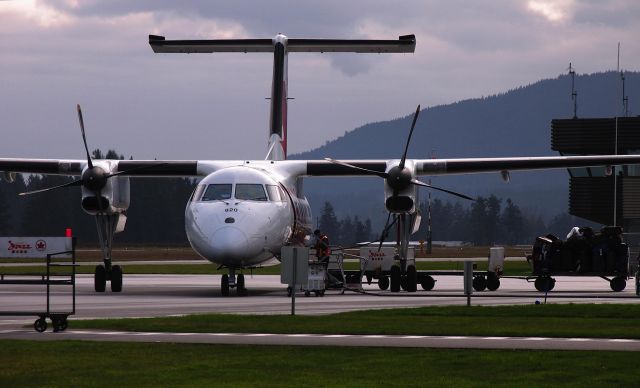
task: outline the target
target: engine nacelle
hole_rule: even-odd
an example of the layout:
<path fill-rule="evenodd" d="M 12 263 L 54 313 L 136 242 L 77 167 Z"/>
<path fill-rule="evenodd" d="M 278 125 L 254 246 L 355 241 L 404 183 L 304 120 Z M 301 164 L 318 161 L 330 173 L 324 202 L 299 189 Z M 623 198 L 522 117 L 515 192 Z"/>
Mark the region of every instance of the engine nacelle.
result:
<path fill-rule="evenodd" d="M 98 213 L 110 214 L 121 213 L 129 207 L 130 203 L 130 182 L 128 177 L 120 176 L 115 176 L 107 179 L 104 187 L 99 190 L 99 197 L 96 191 L 91 190 L 85 186 L 81 186 L 82 197 L 81 204 L 84 211 L 89 214 L 94 215 Z M 108 174 L 114 172 L 116 166 L 116 162 L 106 161 L 95 161 L 94 166 L 101 168 Z M 83 173 L 88 169 L 88 166 Z"/>
<path fill-rule="evenodd" d="M 418 186 L 414 184 L 409 184 L 404 188 L 397 191 L 396 195 L 394 195 L 395 188 L 391 187 L 385 180 L 384 190 L 385 194 L 385 206 L 388 211 L 392 213 L 416 213 L 416 204 L 418 204 Z M 405 167 L 408 171 L 404 172 L 412 172 L 405 178 L 410 180 L 411 176 L 415 176 L 415 167 L 411 161 L 407 159 Z M 395 161 L 387 165 L 387 172 L 388 172 L 399 164 L 399 161 Z"/>

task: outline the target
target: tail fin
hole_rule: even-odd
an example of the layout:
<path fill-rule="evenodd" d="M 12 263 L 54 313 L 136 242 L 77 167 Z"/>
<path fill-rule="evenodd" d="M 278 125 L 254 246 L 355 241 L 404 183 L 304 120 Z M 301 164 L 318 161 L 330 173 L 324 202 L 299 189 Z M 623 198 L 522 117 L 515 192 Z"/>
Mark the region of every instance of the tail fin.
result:
<path fill-rule="evenodd" d="M 204 53 L 227 52 L 273 52 L 274 58 L 273 79 L 271 97 L 269 146 L 267 160 L 281 160 L 286 159 L 287 151 L 287 56 L 288 52 L 343 52 L 366 53 L 401 53 L 414 52 L 416 43 L 415 35 L 403 35 L 396 40 L 338 39 L 288 39 L 285 35 L 279 34 L 272 39 L 236 39 L 214 40 L 166 40 L 164 36 L 149 35 L 149 43 L 155 53 Z"/>

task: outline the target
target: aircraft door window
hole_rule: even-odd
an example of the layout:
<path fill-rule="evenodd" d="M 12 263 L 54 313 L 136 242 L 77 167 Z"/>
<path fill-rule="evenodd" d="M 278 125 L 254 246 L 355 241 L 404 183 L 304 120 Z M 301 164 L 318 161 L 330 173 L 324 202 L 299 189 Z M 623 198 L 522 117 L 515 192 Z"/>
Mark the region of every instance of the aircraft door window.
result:
<path fill-rule="evenodd" d="M 235 198 L 239 200 L 267 201 L 267 197 L 264 188 L 261 184 L 236 184 L 235 193 Z"/>
<path fill-rule="evenodd" d="M 208 201 L 227 200 L 231 198 L 232 190 L 232 184 L 211 184 L 207 186 L 207 188 L 202 197 L 202 201 Z"/>

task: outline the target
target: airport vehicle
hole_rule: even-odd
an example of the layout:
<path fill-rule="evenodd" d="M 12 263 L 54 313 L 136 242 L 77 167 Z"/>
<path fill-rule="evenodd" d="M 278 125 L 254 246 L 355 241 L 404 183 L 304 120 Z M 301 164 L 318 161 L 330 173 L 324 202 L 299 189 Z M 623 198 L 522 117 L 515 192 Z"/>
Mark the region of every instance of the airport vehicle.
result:
<path fill-rule="evenodd" d="M 551 235 L 537 237 L 533 245 L 533 253 L 526 258 L 532 267 L 532 276 L 527 280 L 534 279 L 535 288 L 539 291 L 544 292 L 550 291 L 554 288 L 556 281 L 553 276 L 598 276 L 607 281 L 613 291 L 620 292 L 626 288 L 626 283 L 629 277 L 629 247 L 623 240 L 622 227 L 603 227 L 597 234 L 589 227 L 574 227 L 565 241 Z"/>
<path fill-rule="evenodd" d="M 10 179 L 17 173 L 54 174 L 79 177 L 70 183 L 25 194 L 41 193 L 70 186 L 81 186 L 81 205 L 85 212 L 96 217 L 104 264 L 96 267 L 94 278 L 95 291 L 103 293 L 109 280 L 113 292 L 122 290 L 122 267 L 112 264 L 111 249 L 114 234 L 124 228 L 126 210 L 130 204 L 129 177 L 197 177 L 202 178 L 185 207 L 185 230 L 193 249 L 209 261 L 228 268 L 229 272 L 221 277 L 221 292 L 227 296 L 234 287 L 240 295 L 246 293 L 244 275 L 235 271 L 257 265 L 279 255 L 282 246 L 305 244 L 311 231 L 312 221 L 310 207 L 303 190 L 303 178 L 318 176 L 378 176 L 384 180 L 385 206 L 389 213 L 380 241 L 384 240 L 393 227 L 397 228 L 398 264 L 392 267 L 390 281 L 391 291 L 399 291 L 401 280 L 407 281 L 407 291 L 415 291 L 417 282 L 415 266 L 406 264 L 409 237 L 419 224 L 420 217 L 416 207 L 418 200 L 418 185 L 445 192 L 467 199 L 471 197 L 418 181 L 418 175 L 431 175 L 499 172 L 505 180 L 509 180 L 509 171 L 631 164 L 640 164 L 640 155 L 626 155 L 437 159 L 408 159 L 407 152 L 420 107 L 416 111 L 403 154 L 397 160 L 287 160 L 287 74 L 289 53 L 308 52 L 404 53 L 414 52 L 416 43 L 415 35 L 407 35 L 391 40 L 290 39 L 281 33 L 270 39 L 179 40 L 167 40 L 164 36 L 149 35 L 149 44 L 155 53 L 214 53 L 218 52 L 271 53 L 274 57 L 267 157 L 261 160 L 92 160 L 89 154 L 80 106 L 78 112 L 87 159 L 83 160 L 0 158 L 0 170 Z"/>

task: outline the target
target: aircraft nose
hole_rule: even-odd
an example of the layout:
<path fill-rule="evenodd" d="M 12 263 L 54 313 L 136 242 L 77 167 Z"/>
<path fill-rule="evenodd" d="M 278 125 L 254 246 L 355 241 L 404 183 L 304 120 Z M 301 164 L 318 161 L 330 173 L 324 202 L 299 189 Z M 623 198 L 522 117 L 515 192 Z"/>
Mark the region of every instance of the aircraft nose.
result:
<path fill-rule="evenodd" d="M 241 230 L 235 227 L 227 226 L 219 228 L 212 236 L 211 239 L 212 247 L 216 256 L 241 257 L 247 254 L 248 244 L 248 240 L 246 234 Z"/>

